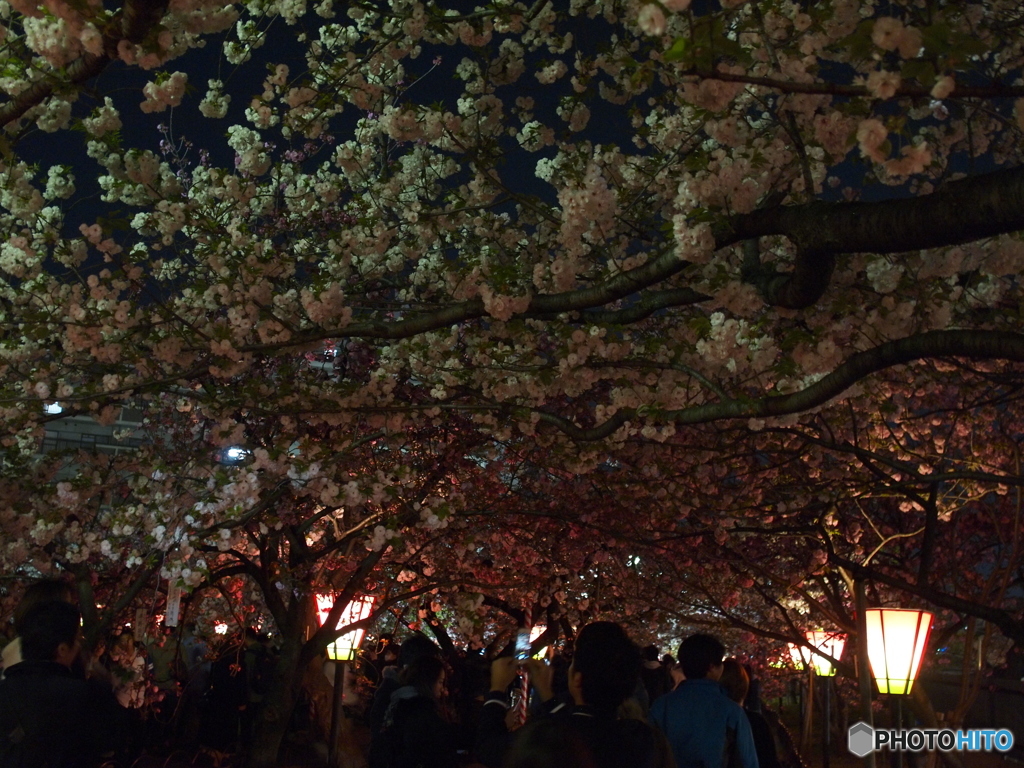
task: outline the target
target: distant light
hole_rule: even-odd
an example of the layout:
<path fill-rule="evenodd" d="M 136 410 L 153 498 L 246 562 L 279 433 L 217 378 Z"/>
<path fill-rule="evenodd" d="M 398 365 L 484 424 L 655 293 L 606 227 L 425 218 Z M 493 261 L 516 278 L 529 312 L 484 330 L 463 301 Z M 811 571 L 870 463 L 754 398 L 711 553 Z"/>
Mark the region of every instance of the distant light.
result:
<path fill-rule="evenodd" d="M 214 632 L 219 635 L 226 635 L 228 631 L 228 624 L 219 622 L 214 625 Z"/>
<path fill-rule="evenodd" d="M 250 451 L 241 446 L 230 446 L 222 451 L 220 459 L 221 463 L 231 464 L 240 463 L 247 459 L 250 455 Z"/>
<path fill-rule="evenodd" d="M 63 409 L 59 403 L 53 402 L 55 403 L 50 403 L 44 404 L 43 409 L 45 413 L 53 415 L 62 413 Z"/>
<path fill-rule="evenodd" d="M 808 642 L 824 654 L 812 654 L 810 662 L 816 674 L 824 677 L 835 676 L 836 670 L 827 656 L 838 660 L 842 655 L 846 640 L 846 634 L 837 632 L 809 631 L 805 634 Z"/>

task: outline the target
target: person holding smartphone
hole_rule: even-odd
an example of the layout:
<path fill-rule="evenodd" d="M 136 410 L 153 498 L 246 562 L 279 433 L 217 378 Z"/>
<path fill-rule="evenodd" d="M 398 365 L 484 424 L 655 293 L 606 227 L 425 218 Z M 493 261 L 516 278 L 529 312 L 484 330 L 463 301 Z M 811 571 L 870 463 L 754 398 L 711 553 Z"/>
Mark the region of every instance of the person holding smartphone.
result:
<path fill-rule="evenodd" d="M 576 639 L 572 663 L 569 669 L 569 687 L 572 703 L 559 702 L 554 698 L 551 666 L 535 659 L 519 660 L 513 657 L 500 657 L 493 662 L 491 670 L 491 691 L 485 702 L 479 730 L 477 758 L 489 768 L 499 768 L 512 748 L 516 733 L 510 733 L 505 725 L 504 712 L 508 705 L 506 691 L 521 667 L 527 671 L 532 687 L 542 705 L 536 719 L 551 718 L 555 729 L 564 735 L 565 743 L 582 744 L 585 748 L 584 763 L 599 768 L 670 768 L 674 765 L 667 743 L 651 726 L 640 720 L 618 717 L 618 709 L 633 693 L 639 680 L 640 654 L 622 627 L 614 622 L 595 622 L 582 628 Z"/>

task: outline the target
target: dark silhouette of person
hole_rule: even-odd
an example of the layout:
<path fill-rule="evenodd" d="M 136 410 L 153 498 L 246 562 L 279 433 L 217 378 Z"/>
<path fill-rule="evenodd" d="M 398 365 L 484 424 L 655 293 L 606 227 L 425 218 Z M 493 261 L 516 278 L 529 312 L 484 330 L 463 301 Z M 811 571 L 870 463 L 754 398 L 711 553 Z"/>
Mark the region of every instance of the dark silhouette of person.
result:
<path fill-rule="evenodd" d="M 0 765 L 4 768 L 94 768 L 116 749 L 123 735 L 124 710 L 120 708 L 109 685 L 77 676 L 73 669 L 81 648 L 80 615 L 76 606 L 59 600 L 39 603 L 25 612 L 19 627 L 22 661 L 7 668 L 4 680 L 0 682 Z"/>
<path fill-rule="evenodd" d="M 384 667 L 383 679 L 374 694 L 368 721 L 372 738 L 378 735 L 382 727 L 385 714 L 391 702 L 391 695 L 402 686 L 399 678 L 402 672 L 422 656 L 432 656 L 440 659 L 441 652 L 438 646 L 425 635 L 418 633 L 406 639 L 400 647 L 397 666 Z"/>
<path fill-rule="evenodd" d="M 729 697 L 743 708 L 749 721 L 760 768 L 781 768 L 774 739 L 770 725 L 763 715 L 745 706 L 750 686 L 750 677 L 743 665 L 736 659 L 730 658 L 723 661 L 723 672 L 719 682 Z"/>
<path fill-rule="evenodd" d="M 28 586 L 14 611 L 14 623 L 16 635 L 3 649 L 0 664 L 0 678 L 5 669 L 22 661 L 20 631 L 24 615 L 35 605 L 46 602 L 59 601 L 77 605 L 77 599 L 74 589 L 70 583 L 62 579 L 44 578 L 36 581 Z M 84 671 L 84 662 L 80 657 L 75 660 L 76 666 L 80 667 L 79 671 Z"/>
<path fill-rule="evenodd" d="M 501 768 L 598 768 L 587 746 L 575 731 L 562 727 L 558 721 L 552 718 L 540 718 L 527 723 L 517 734 Z"/>
<path fill-rule="evenodd" d="M 578 765 L 597 768 L 667 768 L 672 765 L 670 751 L 662 736 L 642 720 L 618 716 L 619 707 L 634 694 L 639 681 L 640 653 L 621 626 L 613 622 L 601 621 L 584 626 L 577 636 L 567 677 L 572 704 L 556 701 L 552 688 L 552 667 L 532 658 L 523 663 L 542 707 L 539 718 L 551 718 L 555 728 L 563 732 L 558 744 L 576 744 Z M 529 748 L 516 745 L 518 734 L 510 741 L 505 720 L 506 690 L 518 672 L 518 662 L 515 658 L 501 657 L 492 664 L 492 686 L 482 714 L 477 756 L 485 765 L 498 766 L 525 751 L 541 766 L 538 743 Z M 553 748 L 562 749 L 551 739 L 543 739 Z M 523 730 L 524 738 L 531 738 L 532 731 Z"/>
<path fill-rule="evenodd" d="M 723 671 L 724 646 L 717 638 L 706 634 L 695 634 L 682 641 L 677 655 L 685 678 L 672 692 L 662 696 L 651 707 L 650 722 L 664 733 L 670 744 L 678 768 L 758 768 L 758 761 L 749 722 L 742 708 L 728 697 L 718 681 Z"/>
<path fill-rule="evenodd" d="M 441 701 L 445 693 L 446 669 L 443 661 L 435 655 L 422 655 L 404 669 L 400 677 L 400 686 L 393 693 L 380 730 L 371 745 L 369 768 L 456 768 L 458 760 L 454 725 L 445 718 L 441 708 Z"/>
<path fill-rule="evenodd" d="M 640 678 L 648 695 L 648 701 L 651 705 L 658 698 L 674 688 L 674 682 L 668 669 L 661 663 L 659 648 L 654 644 L 646 646 L 641 652 L 642 663 Z"/>

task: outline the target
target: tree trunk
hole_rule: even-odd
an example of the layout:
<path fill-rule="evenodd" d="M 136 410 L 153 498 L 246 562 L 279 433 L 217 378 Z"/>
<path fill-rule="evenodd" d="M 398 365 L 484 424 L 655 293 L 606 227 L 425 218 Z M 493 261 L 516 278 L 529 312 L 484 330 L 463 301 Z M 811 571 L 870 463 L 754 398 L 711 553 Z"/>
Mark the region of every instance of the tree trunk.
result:
<path fill-rule="evenodd" d="M 290 722 L 301 688 L 302 675 L 299 666 L 303 639 L 301 634 L 295 637 L 285 637 L 272 682 L 256 715 L 253 736 L 248 748 L 246 765 L 252 768 L 272 768 L 277 765 L 279 751 Z"/>

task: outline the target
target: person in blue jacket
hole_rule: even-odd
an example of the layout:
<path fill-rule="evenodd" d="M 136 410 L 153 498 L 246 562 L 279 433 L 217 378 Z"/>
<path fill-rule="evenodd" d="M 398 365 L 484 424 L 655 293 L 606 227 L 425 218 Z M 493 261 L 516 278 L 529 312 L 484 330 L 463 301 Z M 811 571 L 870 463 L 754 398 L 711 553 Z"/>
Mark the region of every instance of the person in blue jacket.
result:
<path fill-rule="evenodd" d="M 650 709 L 649 722 L 664 733 L 672 749 L 677 768 L 759 768 L 757 756 L 749 722 L 742 708 L 728 697 L 718 682 L 723 670 L 724 646 L 717 638 L 706 634 L 694 634 L 681 643 L 678 656 L 685 678 L 675 690 L 658 698 Z"/>

